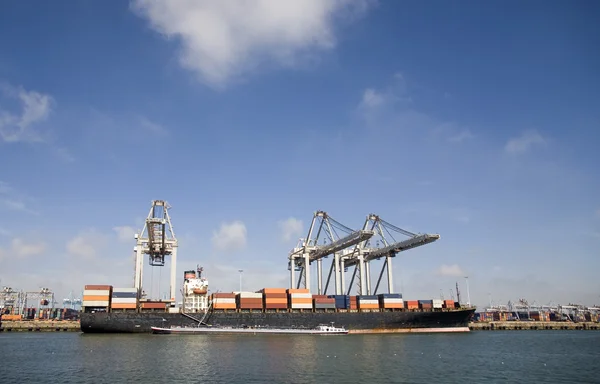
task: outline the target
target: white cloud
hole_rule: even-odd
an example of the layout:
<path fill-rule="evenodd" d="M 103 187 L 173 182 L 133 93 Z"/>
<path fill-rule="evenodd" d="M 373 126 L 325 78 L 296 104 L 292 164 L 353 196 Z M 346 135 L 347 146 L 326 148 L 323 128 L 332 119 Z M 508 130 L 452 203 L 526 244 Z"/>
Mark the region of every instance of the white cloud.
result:
<path fill-rule="evenodd" d="M 20 238 L 16 238 L 12 240 L 11 247 L 12 253 L 19 257 L 25 257 L 42 254 L 46 249 L 46 245 L 42 243 L 28 243 L 24 240 Z"/>
<path fill-rule="evenodd" d="M 384 95 L 371 88 L 369 88 L 364 91 L 362 100 L 360 105 L 364 108 L 373 108 L 379 106 L 383 104 L 385 99 Z"/>
<path fill-rule="evenodd" d="M 215 249 L 222 251 L 233 251 L 241 249 L 246 246 L 247 238 L 247 230 L 245 224 L 240 221 L 235 221 L 231 223 L 223 223 L 218 231 L 213 232 L 212 242 Z"/>
<path fill-rule="evenodd" d="M 166 128 L 165 128 L 161 125 L 155 122 L 151 121 L 148 118 L 141 116 L 138 118 L 142 128 L 156 135 L 163 136 L 168 134 L 168 132 Z"/>
<path fill-rule="evenodd" d="M 46 244 L 39 242 L 40 243 L 27 242 L 21 238 L 14 238 L 11 242 L 10 248 L 8 250 L 0 249 L 0 259 L 2 259 L 9 255 L 18 257 L 19 258 L 24 258 L 41 254 L 46 251 Z"/>
<path fill-rule="evenodd" d="M 537 131 L 533 130 L 527 130 L 518 137 L 510 139 L 505 146 L 505 151 L 510 154 L 519 154 L 527 152 L 531 148 L 536 145 L 543 145 L 547 143 L 547 140 L 543 137 Z"/>
<path fill-rule="evenodd" d="M 436 274 L 440 276 L 457 277 L 461 277 L 465 276 L 465 272 L 456 264 L 450 265 L 444 265 L 446 264 L 442 265 L 437 269 Z"/>
<path fill-rule="evenodd" d="M 279 226 L 281 231 L 282 240 L 287 242 L 291 240 L 292 238 L 301 236 L 303 228 L 303 221 L 298 219 L 291 217 L 287 219 L 279 222 Z"/>
<path fill-rule="evenodd" d="M 29 213 L 35 215 L 39 213 L 31 209 L 26 205 L 25 200 L 28 200 L 25 195 L 19 192 L 15 189 L 8 183 L 0 181 L 0 209 L 2 208 L 13 211 L 19 211 Z"/>
<path fill-rule="evenodd" d="M 474 138 L 474 135 L 467 129 L 465 129 L 454 135 L 448 138 L 448 141 L 458 143 Z"/>
<path fill-rule="evenodd" d="M 66 249 L 69 255 L 89 261 L 95 259 L 98 254 L 105 250 L 108 240 L 107 236 L 93 229 L 88 230 L 80 233 L 75 237 L 68 241 L 66 245 Z"/>
<path fill-rule="evenodd" d="M 42 137 L 36 130 L 32 129 L 32 125 L 46 120 L 51 112 L 55 100 L 49 95 L 43 94 L 36 91 L 27 91 L 21 87 L 15 88 L 5 86 L 2 89 L 4 95 L 9 99 L 17 100 L 20 105 L 20 112 L 17 113 L 0 109 L 0 139 L 6 142 L 36 142 L 43 141 Z"/>
<path fill-rule="evenodd" d="M 222 88 L 233 79 L 253 70 L 265 63 L 276 63 L 285 67 L 292 67 L 310 56 L 312 51 L 332 49 L 336 44 L 334 33 L 334 18 L 350 18 L 363 14 L 370 4 L 371 0 L 252 0 L 204 1 L 200 0 L 170 1 L 134 0 L 131 9 L 141 17 L 148 19 L 152 28 L 170 39 L 176 39 L 181 43 L 179 60 L 182 67 L 195 71 L 208 85 Z"/>
<path fill-rule="evenodd" d="M 118 226 L 113 228 L 113 229 L 117 234 L 119 241 L 124 242 L 133 242 L 134 240 L 134 236 L 136 233 L 136 231 L 133 227 L 129 226 Z"/>

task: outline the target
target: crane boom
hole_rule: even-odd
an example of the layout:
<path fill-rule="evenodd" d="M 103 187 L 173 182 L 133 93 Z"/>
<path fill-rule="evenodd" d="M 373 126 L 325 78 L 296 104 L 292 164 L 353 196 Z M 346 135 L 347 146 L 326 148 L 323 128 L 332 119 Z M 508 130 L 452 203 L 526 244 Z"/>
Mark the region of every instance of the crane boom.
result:
<path fill-rule="evenodd" d="M 354 232 L 349 235 L 337 240 L 326 246 L 321 247 L 310 252 L 310 260 L 311 262 L 322 258 L 329 255 L 360 243 L 371 238 L 374 234 L 374 232 L 369 230 L 360 230 Z"/>

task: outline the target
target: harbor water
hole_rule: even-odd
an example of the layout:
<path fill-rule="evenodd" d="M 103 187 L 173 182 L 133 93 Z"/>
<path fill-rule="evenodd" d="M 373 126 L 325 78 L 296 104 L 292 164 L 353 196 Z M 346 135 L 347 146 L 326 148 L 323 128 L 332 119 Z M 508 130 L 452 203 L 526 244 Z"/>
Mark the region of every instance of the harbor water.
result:
<path fill-rule="evenodd" d="M 595 331 L 497 331 L 460 334 L 423 334 L 323 336 L 310 335 L 97 335 L 74 333 L 0 333 L 1 383 L 30 382 L 87 383 L 317 383 L 423 383 L 427 382 L 488 383 L 502 382 L 587 383 L 600 383 L 600 333 Z"/>

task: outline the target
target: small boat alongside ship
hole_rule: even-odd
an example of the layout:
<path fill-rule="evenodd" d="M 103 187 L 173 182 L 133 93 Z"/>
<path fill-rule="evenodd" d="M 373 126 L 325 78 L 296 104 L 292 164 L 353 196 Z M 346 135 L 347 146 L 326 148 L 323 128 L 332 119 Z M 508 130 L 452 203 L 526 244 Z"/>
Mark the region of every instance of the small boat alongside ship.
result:
<path fill-rule="evenodd" d="M 153 334 L 226 334 L 251 334 L 255 335 L 260 334 L 312 335 L 345 335 L 349 332 L 343 327 L 336 327 L 332 325 L 324 325 L 322 324 L 313 329 L 289 328 L 254 327 L 217 327 L 200 325 L 196 327 L 186 327 L 176 326 L 168 328 L 152 327 L 151 328 Z"/>

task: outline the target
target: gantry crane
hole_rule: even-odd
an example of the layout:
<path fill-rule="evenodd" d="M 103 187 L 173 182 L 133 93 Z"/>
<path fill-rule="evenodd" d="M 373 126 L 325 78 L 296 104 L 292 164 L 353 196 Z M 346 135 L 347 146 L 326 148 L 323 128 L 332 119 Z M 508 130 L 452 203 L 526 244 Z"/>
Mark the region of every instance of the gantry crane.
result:
<path fill-rule="evenodd" d="M 55 301 L 54 298 L 54 293 L 48 288 L 41 288 L 40 291 L 35 291 L 25 292 L 23 303 L 23 307 L 22 312 L 31 304 L 27 302 L 31 299 L 35 300 L 35 306 L 39 308 L 46 307 L 52 309 L 54 308 Z"/>
<path fill-rule="evenodd" d="M 330 255 L 334 255 L 330 271 L 329 277 L 331 277 L 331 271 L 335 269 L 336 287 L 336 293 L 342 294 L 341 286 L 343 279 L 339 261 L 341 256 L 339 252 L 345 249 L 368 239 L 373 236 L 373 232 L 368 230 L 360 230 L 356 231 L 339 223 L 332 218 L 324 211 L 315 212 L 309 229 L 308 236 L 304 239 L 300 239 L 298 246 L 291 251 L 289 255 L 288 268 L 290 271 L 290 288 L 305 286 L 304 287 L 310 289 L 311 284 L 310 273 L 310 264 L 317 261 L 317 276 L 318 294 L 322 294 L 322 260 Z M 346 236 L 340 237 L 336 231 L 340 231 Z M 297 282 L 295 276 L 296 271 L 300 272 Z M 324 234 L 325 238 L 319 238 Z M 319 246 L 319 240 L 323 241 Z"/>
<path fill-rule="evenodd" d="M 138 295 L 142 295 L 143 269 L 143 262 L 145 254 L 149 256 L 149 265 L 163 267 L 167 256 L 171 256 L 170 271 L 170 302 L 175 303 L 176 287 L 176 266 L 178 242 L 174 232 L 169 214 L 170 207 L 166 201 L 160 200 L 153 200 L 152 205 L 144 226 L 140 234 L 134 234 L 137 240 L 137 244 L 134 250 L 136 256 L 134 286 L 138 291 Z"/>
<path fill-rule="evenodd" d="M 371 295 L 370 267 L 370 263 L 375 260 L 385 257 L 385 261 L 380 272 L 374 292 L 376 295 L 384 273 L 387 269 L 388 293 L 393 293 L 392 259 L 400 252 L 431 243 L 439 239 L 441 235 L 435 234 L 416 234 L 397 227 L 385 221 L 375 214 L 369 214 L 366 219 L 362 229 L 377 233 L 379 238 L 375 247 L 369 246 L 373 239 L 363 241 L 357 244 L 353 250 L 341 259 L 344 269 L 353 266 L 355 267 L 349 287 L 347 292 L 350 293 L 354 279 L 358 277 L 357 284 L 357 290 L 360 295 Z M 399 234 L 410 238 L 398 242 L 394 237 L 393 233 Z M 382 247 L 379 247 L 379 242 L 381 242 Z"/>

